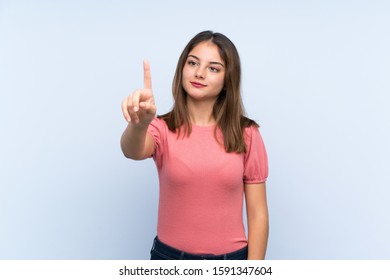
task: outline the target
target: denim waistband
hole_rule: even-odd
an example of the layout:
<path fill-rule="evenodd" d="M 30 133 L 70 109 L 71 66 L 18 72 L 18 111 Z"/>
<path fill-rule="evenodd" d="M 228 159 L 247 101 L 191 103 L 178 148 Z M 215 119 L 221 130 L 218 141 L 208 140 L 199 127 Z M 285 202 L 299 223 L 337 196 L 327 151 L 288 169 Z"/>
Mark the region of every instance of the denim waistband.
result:
<path fill-rule="evenodd" d="M 193 254 L 182 251 L 172 247 L 162 242 L 156 236 L 152 247 L 152 251 L 156 251 L 164 255 L 168 258 L 179 260 L 225 260 L 246 259 L 248 250 L 247 245 L 243 248 L 236 251 L 224 254 L 219 255 L 207 254 Z"/>

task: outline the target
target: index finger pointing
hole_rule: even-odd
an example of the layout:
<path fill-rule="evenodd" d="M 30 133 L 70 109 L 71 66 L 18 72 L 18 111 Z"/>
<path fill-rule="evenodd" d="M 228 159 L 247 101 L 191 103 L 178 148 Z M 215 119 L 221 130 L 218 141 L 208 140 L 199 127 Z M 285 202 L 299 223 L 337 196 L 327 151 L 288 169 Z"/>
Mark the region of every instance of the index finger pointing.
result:
<path fill-rule="evenodd" d="M 144 73 L 144 88 L 147 89 L 152 89 L 151 74 L 149 61 L 145 60 L 143 61 Z"/>

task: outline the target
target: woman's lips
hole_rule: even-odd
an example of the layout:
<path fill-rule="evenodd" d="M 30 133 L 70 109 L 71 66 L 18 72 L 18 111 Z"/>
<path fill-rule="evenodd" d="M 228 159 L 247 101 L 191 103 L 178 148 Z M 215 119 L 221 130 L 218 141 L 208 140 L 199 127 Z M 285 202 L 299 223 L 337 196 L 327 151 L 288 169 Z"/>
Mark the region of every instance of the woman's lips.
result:
<path fill-rule="evenodd" d="M 200 83 L 194 82 L 190 82 L 192 86 L 196 87 L 197 88 L 203 88 L 207 86 L 205 85 Z"/>

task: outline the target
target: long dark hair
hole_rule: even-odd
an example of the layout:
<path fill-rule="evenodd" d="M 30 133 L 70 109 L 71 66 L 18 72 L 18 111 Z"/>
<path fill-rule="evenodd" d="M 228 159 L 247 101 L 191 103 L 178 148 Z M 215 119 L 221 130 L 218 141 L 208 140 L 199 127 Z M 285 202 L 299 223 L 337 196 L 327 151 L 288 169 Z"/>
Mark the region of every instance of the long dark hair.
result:
<path fill-rule="evenodd" d="M 241 68 L 239 55 L 236 48 L 229 38 L 220 33 L 215 33 L 211 31 L 203 31 L 190 40 L 180 56 L 177 65 L 172 87 L 174 102 L 173 109 L 165 115 L 160 116 L 167 124 L 169 130 L 177 132 L 179 137 L 180 133 L 189 136 L 191 132 L 191 123 L 187 106 L 186 99 L 187 94 L 182 85 L 182 77 L 183 69 L 189 54 L 199 43 L 206 41 L 210 41 L 218 47 L 220 55 L 225 65 L 225 69 L 224 88 L 220 93 L 213 107 L 213 117 L 215 118 L 217 125 L 221 130 L 223 137 L 223 142 L 226 152 L 235 152 L 239 153 L 246 152 L 246 146 L 243 136 L 244 128 L 253 125 L 259 127 L 256 122 L 246 117 L 240 91 L 241 73 Z M 218 142 L 217 134 L 215 130 L 215 136 Z"/>

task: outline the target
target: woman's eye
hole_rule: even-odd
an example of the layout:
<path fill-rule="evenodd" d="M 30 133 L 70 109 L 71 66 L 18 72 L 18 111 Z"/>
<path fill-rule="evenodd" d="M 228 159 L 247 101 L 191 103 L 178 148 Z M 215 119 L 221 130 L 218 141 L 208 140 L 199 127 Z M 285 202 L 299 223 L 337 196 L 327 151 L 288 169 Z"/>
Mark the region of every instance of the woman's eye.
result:
<path fill-rule="evenodd" d="M 213 72 L 219 72 L 219 69 L 214 67 L 209 67 L 210 71 Z"/>
<path fill-rule="evenodd" d="M 190 61 L 192 60 L 188 61 L 188 64 L 192 66 L 194 66 L 198 64 L 194 61 Z"/>

